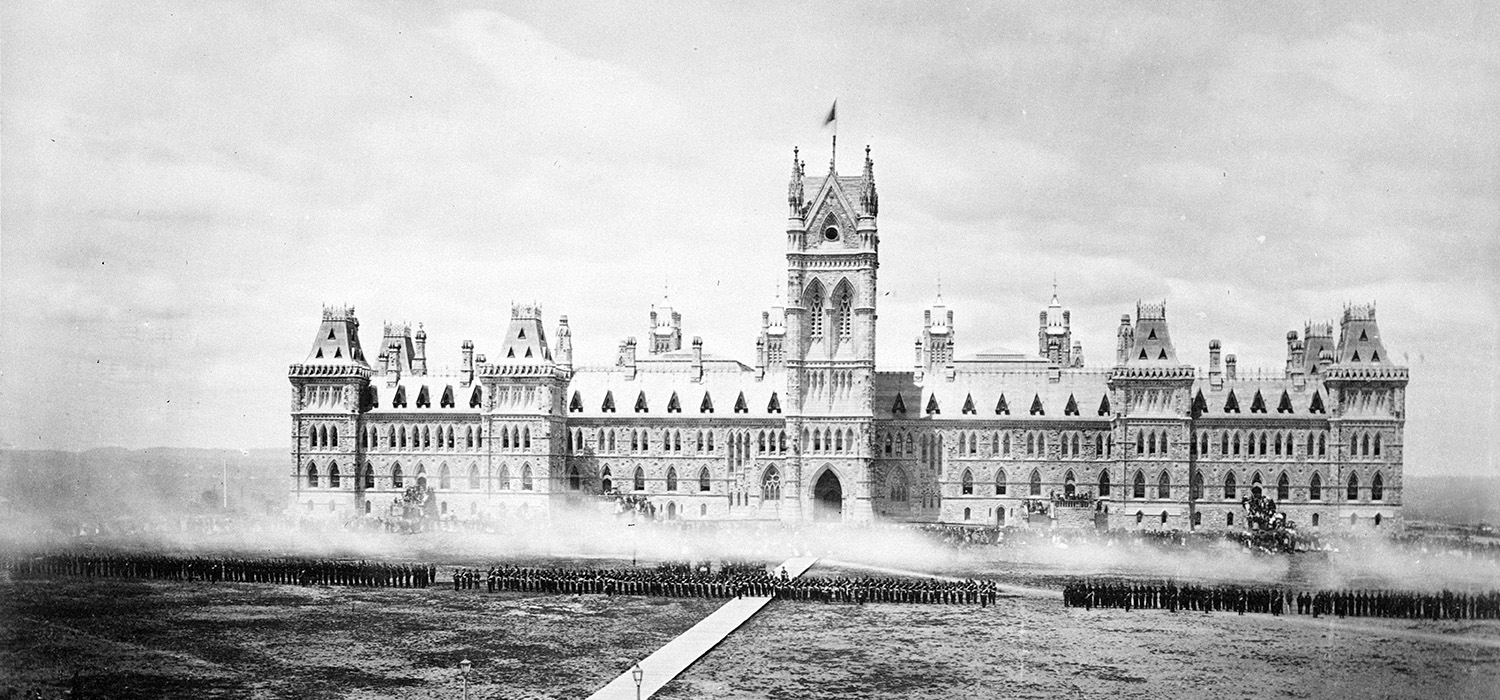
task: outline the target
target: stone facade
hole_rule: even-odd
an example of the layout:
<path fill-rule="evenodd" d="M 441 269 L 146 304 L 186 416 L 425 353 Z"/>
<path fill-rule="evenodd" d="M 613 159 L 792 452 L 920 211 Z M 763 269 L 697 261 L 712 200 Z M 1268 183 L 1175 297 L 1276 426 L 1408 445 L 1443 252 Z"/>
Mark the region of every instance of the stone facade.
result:
<path fill-rule="evenodd" d="M 386 515 L 403 490 L 419 482 L 436 490 L 439 511 L 450 518 L 551 517 L 574 507 L 593 507 L 605 491 L 645 495 L 663 518 L 944 522 L 1025 527 L 1082 526 L 1152 529 L 1240 529 L 1246 525 L 1241 500 L 1258 486 L 1302 529 L 1400 529 L 1406 369 L 1393 364 L 1380 338 L 1373 305 L 1347 306 L 1338 325 L 1314 322 L 1288 334 L 1286 367 L 1272 372 L 1242 373 L 1214 340 L 1206 373 L 1180 361 L 1170 337 L 1165 303 L 1142 303 L 1121 319 L 1113 364 L 1088 369 L 1057 295 L 1039 317 L 1038 356 L 1002 350 L 959 355 L 954 314 L 940 301 L 926 313 L 910 370 L 876 370 L 875 345 L 879 242 L 873 165 L 867 148 L 861 174 L 809 178 L 795 153 L 788 192 L 786 304 L 764 313 L 753 365 L 705 354 L 699 337 L 682 350 L 681 316 L 665 300 L 652 308 L 645 351 L 626 338 L 610 368 L 573 367 L 571 331 L 564 316 L 549 344 L 539 307 L 515 305 L 498 358 L 490 361 L 465 340 L 458 372 L 428 373 L 425 331 L 387 323 L 375 363 L 366 361 L 353 309 L 327 307 L 307 360 L 292 366 L 293 510 L 298 514 L 340 518 Z"/>

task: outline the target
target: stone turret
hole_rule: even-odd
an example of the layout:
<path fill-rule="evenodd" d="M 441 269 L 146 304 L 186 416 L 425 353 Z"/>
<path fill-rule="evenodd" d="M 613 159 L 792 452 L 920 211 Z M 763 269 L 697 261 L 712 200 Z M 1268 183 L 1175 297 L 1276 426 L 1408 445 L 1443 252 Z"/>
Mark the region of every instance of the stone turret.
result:
<path fill-rule="evenodd" d="M 573 368 L 573 347 L 570 328 L 567 316 L 560 316 L 557 334 L 557 347 L 555 358 L 557 365 L 562 369 L 571 372 Z"/>

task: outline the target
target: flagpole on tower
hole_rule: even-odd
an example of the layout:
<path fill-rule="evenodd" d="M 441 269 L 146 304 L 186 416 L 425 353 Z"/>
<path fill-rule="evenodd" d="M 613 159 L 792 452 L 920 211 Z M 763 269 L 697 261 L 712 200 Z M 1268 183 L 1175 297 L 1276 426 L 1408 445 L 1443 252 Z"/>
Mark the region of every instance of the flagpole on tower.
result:
<path fill-rule="evenodd" d="M 830 159 L 830 172 L 835 171 L 836 157 L 837 123 L 837 101 L 835 98 L 829 113 L 825 119 L 824 126 L 832 124 L 833 128 L 832 141 L 832 149 Z"/>

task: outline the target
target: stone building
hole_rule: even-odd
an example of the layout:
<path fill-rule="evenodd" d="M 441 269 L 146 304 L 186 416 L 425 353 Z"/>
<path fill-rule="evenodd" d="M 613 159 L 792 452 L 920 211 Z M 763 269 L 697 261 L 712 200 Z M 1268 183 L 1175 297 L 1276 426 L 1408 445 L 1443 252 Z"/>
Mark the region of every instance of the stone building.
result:
<path fill-rule="evenodd" d="M 706 354 L 698 337 L 683 350 L 682 316 L 665 300 L 651 310 L 646 346 L 625 338 L 610 367 L 574 367 L 568 319 L 559 318 L 550 342 L 537 305 L 513 305 L 503 344 L 486 355 L 464 340 L 457 372 L 429 373 L 425 331 L 387 323 L 372 364 L 361 347 L 354 309 L 327 307 L 307 359 L 290 367 L 294 512 L 340 518 L 385 516 L 402 492 L 418 483 L 432 491 L 436 513 L 453 519 L 552 516 L 572 508 L 598 508 L 607 493 L 642 495 L 666 519 L 907 521 L 1031 527 L 1058 526 L 1159 529 L 1245 528 L 1242 500 L 1258 487 L 1301 529 L 1400 528 L 1406 369 L 1393 364 L 1379 334 L 1373 305 L 1347 306 L 1338 325 L 1314 322 L 1287 334 L 1285 369 L 1243 373 L 1213 340 L 1206 372 L 1181 360 L 1169 334 L 1166 303 L 1141 303 L 1120 321 L 1112 364 L 1085 368 L 1081 346 L 1071 338 L 1071 316 L 1055 296 L 1039 318 L 1037 356 L 1007 351 L 960 354 L 954 312 L 939 302 L 924 315 L 912 367 L 877 370 L 875 354 L 879 202 L 868 148 L 860 173 L 809 178 L 794 151 L 788 192 L 786 304 L 765 312 L 750 363 Z"/>

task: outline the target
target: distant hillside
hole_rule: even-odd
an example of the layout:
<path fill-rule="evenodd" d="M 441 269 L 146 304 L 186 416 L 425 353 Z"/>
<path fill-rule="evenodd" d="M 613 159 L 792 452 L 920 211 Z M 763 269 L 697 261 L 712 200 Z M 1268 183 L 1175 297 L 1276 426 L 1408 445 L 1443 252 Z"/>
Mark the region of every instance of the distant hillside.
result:
<path fill-rule="evenodd" d="M 1475 477 L 1445 476 L 1407 476 L 1404 480 L 1404 513 L 1406 518 L 1426 520 L 1451 524 L 1472 524 L 1482 522 L 1500 525 L 1500 477 L 1493 476 Z"/>
<path fill-rule="evenodd" d="M 224 488 L 227 477 L 229 511 L 265 514 L 278 512 L 285 507 L 288 463 L 284 450 L 227 450 L 160 448 L 133 450 L 104 448 L 80 452 L 29 450 L 0 450 L 0 494 L 9 510 L 22 515 L 61 520 L 81 518 L 92 520 L 123 516 L 175 515 L 223 512 Z"/>

